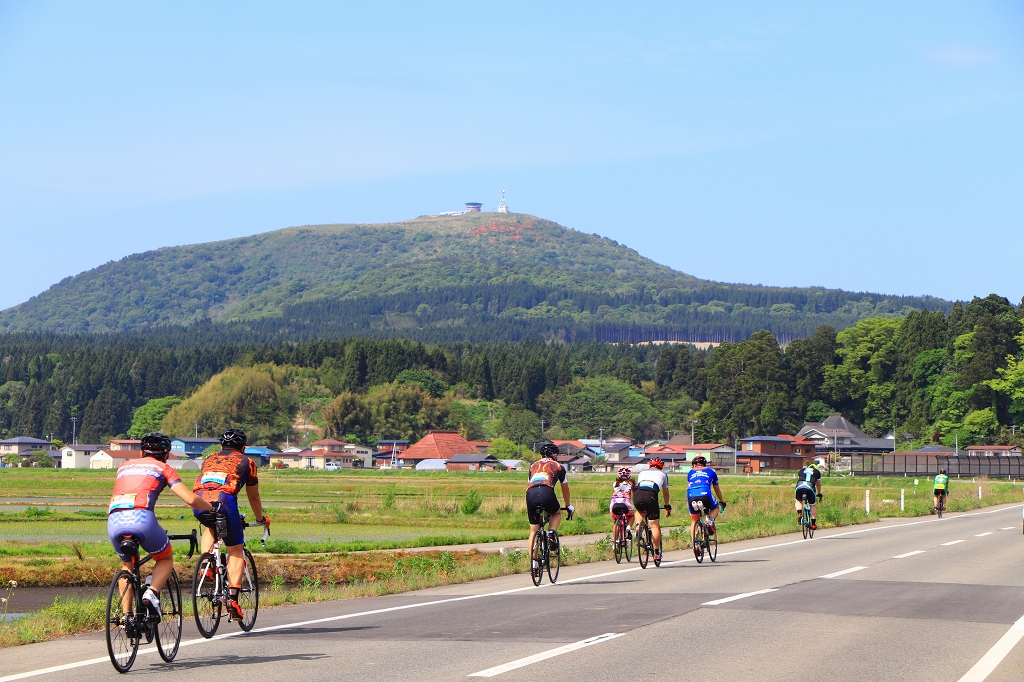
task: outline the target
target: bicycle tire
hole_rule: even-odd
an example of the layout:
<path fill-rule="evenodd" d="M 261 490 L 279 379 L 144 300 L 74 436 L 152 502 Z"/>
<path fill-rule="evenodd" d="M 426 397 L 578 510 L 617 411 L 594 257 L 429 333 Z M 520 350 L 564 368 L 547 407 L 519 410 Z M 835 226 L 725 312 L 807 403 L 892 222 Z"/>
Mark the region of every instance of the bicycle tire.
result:
<path fill-rule="evenodd" d="M 625 554 L 627 563 L 631 563 L 634 547 L 634 538 L 632 534 L 630 534 L 626 542 L 625 549 Z"/>
<path fill-rule="evenodd" d="M 695 530 L 693 541 L 693 550 L 697 563 L 702 563 L 704 558 L 704 542 L 705 544 L 704 530 L 702 520 L 698 520 Z"/>
<path fill-rule="evenodd" d="M 712 563 L 716 562 L 718 545 L 717 535 L 717 531 L 713 534 L 709 534 L 706 541 L 707 545 L 707 554 Z"/>
<path fill-rule="evenodd" d="M 211 553 L 207 552 L 201 555 L 197 561 L 193 574 L 192 593 L 194 619 L 201 635 L 205 638 L 209 639 L 217 632 L 221 618 L 221 595 L 222 589 L 220 577 L 217 573 L 215 556 Z M 212 577 L 205 576 L 207 567 L 213 573 Z"/>
<path fill-rule="evenodd" d="M 539 587 L 543 579 L 545 542 L 544 532 L 542 528 L 536 532 L 530 553 L 531 571 L 531 578 L 534 585 Z"/>
<path fill-rule="evenodd" d="M 649 562 L 651 552 L 651 548 L 646 542 L 648 527 L 644 520 L 640 525 L 636 534 L 637 552 L 638 561 L 642 569 L 646 569 Z"/>
<path fill-rule="evenodd" d="M 246 632 L 251 630 L 256 620 L 259 606 L 259 582 L 255 559 L 249 550 L 245 547 L 244 554 L 245 564 L 242 581 L 242 585 L 238 593 L 238 602 L 243 611 L 244 618 L 238 621 L 240 628 Z"/>
<path fill-rule="evenodd" d="M 808 534 L 810 539 L 813 539 L 814 535 L 814 529 L 812 521 L 809 517 L 808 519 L 808 529 L 809 527 Z M 809 514 L 809 508 L 808 510 L 808 516 Z"/>
<path fill-rule="evenodd" d="M 181 638 L 183 615 L 180 584 L 176 571 L 172 571 L 159 595 L 162 617 L 156 628 L 156 638 L 158 653 L 165 662 L 172 662 L 178 650 Z"/>
<path fill-rule="evenodd" d="M 555 532 L 555 542 L 553 547 L 548 542 L 547 565 L 547 571 L 549 580 L 553 585 L 559 576 L 561 558 L 560 553 L 560 542 L 558 539 L 557 532 Z"/>
<path fill-rule="evenodd" d="M 943 518 L 943 514 L 945 506 L 945 501 L 944 497 L 940 497 L 940 501 L 938 507 L 937 514 L 939 519 Z"/>
<path fill-rule="evenodd" d="M 803 539 L 808 539 L 809 533 L 809 522 L 807 506 L 805 501 L 803 508 L 801 512 L 800 522 L 802 531 Z"/>
<path fill-rule="evenodd" d="M 613 532 L 614 542 L 614 556 L 617 564 L 621 563 L 624 553 L 626 540 L 624 524 L 620 520 L 616 519 Z"/>
<path fill-rule="evenodd" d="M 140 636 L 136 620 L 137 614 L 141 609 L 141 600 L 134 575 L 130 571 L 120 570 L 114 576 L 109 587 L 106 608 L 106 621 L 105 634 L 108 653 L 113 667 L 120 673 L 127 673 L 133 664 L 139 650 Z M 125 592 L 130 590 L 132 595 L 128 597 L 130 607 L 127 613 L 124 608 Z M 121 580 L 125 581 L 122 589 Z"/>

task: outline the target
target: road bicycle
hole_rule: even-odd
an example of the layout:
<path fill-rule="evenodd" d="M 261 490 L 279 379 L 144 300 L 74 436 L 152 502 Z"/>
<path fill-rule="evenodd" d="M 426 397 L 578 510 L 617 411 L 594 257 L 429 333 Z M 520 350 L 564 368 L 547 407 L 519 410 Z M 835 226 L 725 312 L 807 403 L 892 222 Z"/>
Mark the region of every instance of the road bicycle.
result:
<path fill-rule="evenodd" d="M 215 513 L 211 512 L 200 516 L 200 522 L 214 533 L 214 543 L 210 551 L 201 554 L 194 568 L 192 594 L 194 617 L 199 632 L 205 638 L 211 638 L 216 633 L 227 604 L 229 591 L 227 569 L 227 558 L 223 549 L 223 538 L 227 533 L 227 516 L 223 512 Z M 259 582 L 255 560 L 249 549 L 243 547 L 244 565 L 241 584 L 238 591 L 237 600 L 244 617 L 238 620 L 239 627 L 246 632 L 251 630 L 256 620 L 259 604 Z M 264 522 L 245 523 L 245 515 L 241 515 L 243 527 L 264 527 L 261 543 L 264 547 L 270 532 Z M 236 619 L 227 612 L 229 622 Z"/>
<path fill-rule="evenodd" d="M 627 562 L 631 562 L 632 557 L 634 540 L 632 532 L 627 522 L 627 513 L 613 513 L 614 519 L 614 531 L 613 535 L 614 549 L 615 562 L 620 564 L 624 556 Z"/>
<path fill-rule="evenodd" d="M 641 514 L 637 531 L 635 536 L 636 540 L 636 553 L 642 570 L 647 568 L 651 555 L 654 555 L 654 562 L 656 567 L 660 567 L 662 560 L 661 555 L 655 553 L 652 534 L 647 518 Z M 659 509 L 667 509 L 664 507 L 659 507 Z"/>
<path fill-rule="evenodd" d="M 802 502 L 802 508 L 800 520 L 800 523 L 804 539 L 813 538 L 814 533 L 814 529 L 812 525 L 811 514 L 811 505 L 805 498 Z"/>
<path fill-rule="evenodd" d="M 556 530 L 545 531 L 545 527 L 550 523 L 551 515 L 542 507 L 537 506 L 534 510 L 535 515 L 541 519 L 540 527 L 535 534 L 530 553 L 531 567 L 531 578 L 535 586 L 541 586 L 545 569 L 552 584 L 556 582 L 559 573 L 561 560 L 560 549 L 560 542 Z M 567 520 L 572 520 L 572 513 L 566 506 L 560 509 L 567 511 Z M 549 541 L 549 532 L 551 536 Z"/>
<path fill-rule="evenodd" d="M 702 563 L 706 553 L 712 563 L 716 562 L 718 545 L 717 532 L 712 532 L 712 524 L 709 514 L 702 501 L 696 499 L 693 504 L 701 513 L 695 525 L 693 541 L 693 549 L 697 563 Z M 724 512 L 725 502 L 720 504 Z"/>
<path fill-rule="evenodd" d="M 940 520 L 943 516 L 945 509 L 946 493 L 938 496 L 937 516 Z"/>
<path fill-rule="evenodd" d="M 134 662 L 142 639 L 149 643 L 156 639 L 158 653 L 164 661 L 171 662 L 175 658 L 180 642 L 183 616 L 180 583 L 174 568 L 158 595 L 162 617 L 149 609 L 141 600 L 153 576 L 148 576 L 143 583 L 141 576 L 141 567 L 152 559 L 152 555 L 139 556 L 140 538 L 133 534 L 123 534 L 120 541 L 121 554 L 131 557 L 132 570 L 119 569 L 115 574 L 108 590 L 105 631 L 107 649 L 112 664 L 119 673 L 128 673 Z M 168 535 L 169 540 L 189 540 L 190 544 L 187 560 L 192 557 L 198 545 L 195 529 L 189 535 Z"/>

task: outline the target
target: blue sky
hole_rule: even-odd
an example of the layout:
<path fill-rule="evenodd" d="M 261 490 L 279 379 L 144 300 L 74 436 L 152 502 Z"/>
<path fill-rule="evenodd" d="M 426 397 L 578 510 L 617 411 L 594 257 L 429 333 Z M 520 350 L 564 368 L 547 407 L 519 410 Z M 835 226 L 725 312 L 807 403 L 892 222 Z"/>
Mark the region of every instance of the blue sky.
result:
<path fill-rule="evenodd" d="M 1024 230 L 1024 5 L 1015 2 L 829 3 L 506 3 L 287 3 L 57 3 L 0 1 L 0 243 L 6 263 L 0 309 L 23 301 L 65 277 L 149 248 L 242 236 L 298 224 L 399 220 L 479 201 L 492 210 L 504 188 L 511 208 L 614 238 L 653 259 L 702 278 L 780 285 L 810 285 L 963 299 L 995 292 L 1020 302 L 1024 280 L 1016 274 Z"/>

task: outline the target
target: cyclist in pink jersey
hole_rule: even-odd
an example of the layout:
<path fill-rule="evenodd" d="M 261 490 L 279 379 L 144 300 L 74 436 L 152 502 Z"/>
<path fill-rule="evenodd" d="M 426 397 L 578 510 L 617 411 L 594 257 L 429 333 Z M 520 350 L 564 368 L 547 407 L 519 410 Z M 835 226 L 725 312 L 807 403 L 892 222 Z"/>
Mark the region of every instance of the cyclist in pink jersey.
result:
<path fill-rule="evenodd" d="M 152 433 L 143 436 L 141 447 L 143 454 L 141 458 L 127 461 L 118 468 L 116 481 L 108 509 L 108 537 L 123 563 L 125 570 L 131 571 L 133 557 L 122 553 L 121 541 L 127 534 L 138 538 L 141 548 L 152 554 L 155 561 L 152 573 L 152 582 L 143 596 L 143 601 L 159 618 L 160 610 L 158 595 L 173 569 L 173 553 L 166 533 L 157 521 L 154 508 L 160 493 L 167 487 L 191 507 L 210 512 L 215 508 L 208 502 L 197 496 L 184 484 L 176 471 L 165 462 L 171 448 L 170 438 L 161 433 Z"/>

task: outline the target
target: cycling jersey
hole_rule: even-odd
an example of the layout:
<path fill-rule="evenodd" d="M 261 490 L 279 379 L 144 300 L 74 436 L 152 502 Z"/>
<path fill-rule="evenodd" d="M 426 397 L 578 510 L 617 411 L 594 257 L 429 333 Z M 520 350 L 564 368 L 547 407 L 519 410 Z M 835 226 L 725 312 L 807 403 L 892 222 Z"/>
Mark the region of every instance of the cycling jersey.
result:
<path fill-rule="evenodd" d="M 712 495 L 712 487 L 718 484 L 719 480 L 716 472 L 712 469 L 707 467 L 696 469 L 691 469 L 687 476 L 688 482 L 688 489 L 687 493 L 688 497 L 692 498 Z"/>
<path fill-rule="evenodd" d="M 798 474 L 798 482 L 796 486 L 797 489 L 808 489 L 815 490 L 815 483 L 821 479 L 821 473 L 815 467 L 804 467 Z"/>
<path fill-rule="evenodd" d="M 139 459 L 126 461 L 118 468 L 114 490 L 108 506 L 108 515 L 120 511 L 138 509 L 153 511 L 156 501 L 163 489 L 181 482 L 180 476 L 171 466 L 152 457 L 143 457 Z"/>
<path fill-rule="evenodd" d="M 208 501 L 217 500 L 221 492 L 236 497 L 243 486 L 258 486 L 258 477 L 256 463 L 241 452 L 230 450 L 224 450 L 212 455 L 204 461 L 200 475 L 192 490 Z"/>
<path fill-rule="evenodd" d="M 667 475 L 662 471 L 658 469 L 648 469 L 640 472 L 637 476 L 637 490 L 649 490 L 658 493 L 661 489 L 669 488 L 669 483 Z"/>
<path fill-rule="evenodd" d="M 615 509 L 616 505 L 622 505 L 631 513 L 634 508 L 632 500 L 633 486 L 629 480 L 619 482 L 613 485 L 613 492 L 609 507 L 610 513 L 615 513 Z"/>
<path fill-rule="evenodd" d="M 949 481 L 949 477 L 944 474 L 940 474 L 935 477 L 934 482 L 934 490 L 939 491 L 945 491 L 948 489 Z"/>
<path fill-rule="evenodd" d="M 553 488 L 556 481 L 563 483 L 565 482 L 566 472 L 565 468 L 555 460 L 550 458 L 543 458 L 532 464 L 529 470 L 529 481 L 528 488 L 542 485 Z"/>

